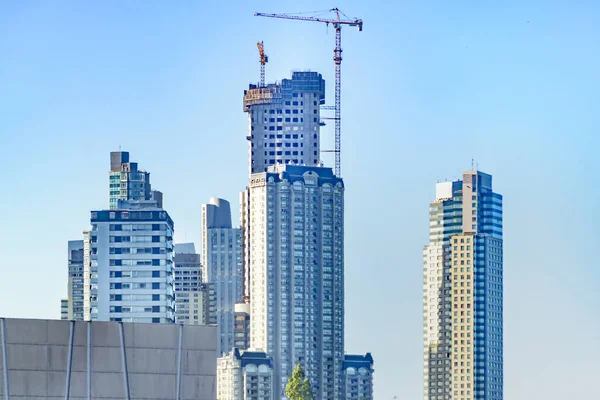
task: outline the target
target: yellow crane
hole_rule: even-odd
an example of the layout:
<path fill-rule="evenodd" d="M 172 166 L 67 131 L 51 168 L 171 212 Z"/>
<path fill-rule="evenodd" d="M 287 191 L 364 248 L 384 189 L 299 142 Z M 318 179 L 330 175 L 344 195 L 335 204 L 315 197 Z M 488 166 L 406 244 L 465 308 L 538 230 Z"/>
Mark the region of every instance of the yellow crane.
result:
<path fill-rule="evenodd" d="M 264 45 L 262 41 L 261 42 L 257 42 L 257 46 L 259 51 L 260 57 L 261 72 L 260 81 L 260 87 L 265 87 L 265 66 L 268 61 L 268 57 L 265 53 L 264 49 Z"/>
<path fill-rule="evenodd" d="M 361 19 L 348 17 L 336 7 L 327 11 L 335 14 L 335 18 L 325 18 L 318 16 L 310 16 L 286 14 L 254 13 L 255 16 L 284 19 L 325 23 L 328 27 L 330 23 L 335 28 L 335 46 L 334 50 L 335 78 L 335 104 L 334 108 L 335 114 L 335 148 L 333 151 L 335 154 L 335 172 L 336 176 L 341 177 L 341 63 L 342 59 L 341 36 L 341 29 L 343 25 L 357 27 L 359 31 L 362 31 L 363 23 Z M 339 15 L 342 14 L 343 18 Z"/>

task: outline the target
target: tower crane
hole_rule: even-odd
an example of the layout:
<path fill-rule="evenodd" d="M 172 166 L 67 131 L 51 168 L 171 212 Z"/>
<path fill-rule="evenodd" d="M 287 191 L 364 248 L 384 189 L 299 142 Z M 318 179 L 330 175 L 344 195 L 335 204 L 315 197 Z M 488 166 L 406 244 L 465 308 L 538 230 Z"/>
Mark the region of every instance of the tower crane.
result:
<path fill-rule="evenodd" d="M 336 176 L 341 177 L 341 89 L 341 63 L 342 59 L 341 36 L 341 29 L 343 25 L 358 27 L 358 31 L 362 31 L 363 25 L 363 20 L 355 18 L 353 19 L 349 18 L 336 7 L 327 11 L 335 13 L 335 19 L 327 18 L 285 14 L 255 13 L 255 16 L 284 19 L 325 23 L 328 27 L 330 23 L 335 28 L 335 45 L 333 58 L 335 66 L 335 104 L 334 108 L 335 114 L 335 148 L 333 151 L 335 154 L 335 172 Z M 341 13 L 344 18 L 340 17 Z"/>
<path fill-rule="evenodd" d="M 262 41 L 261 42 L 257 42 L 257 46 L 259 51 L 260 57 L 261 72 L 260 81 L 260 87 L 265 87 L 265 66 L 268 61 L 268 57 L 265 53 L 264 49 L 264 45 Z"/>

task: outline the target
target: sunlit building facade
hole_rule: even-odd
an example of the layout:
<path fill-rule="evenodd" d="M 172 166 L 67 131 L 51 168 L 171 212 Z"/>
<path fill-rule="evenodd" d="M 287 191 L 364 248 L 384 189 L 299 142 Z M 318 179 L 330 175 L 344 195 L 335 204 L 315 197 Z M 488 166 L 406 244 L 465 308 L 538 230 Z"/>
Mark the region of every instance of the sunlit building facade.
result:
<path fill-rule="evenodd" d="M 492 190 L 492 176 L 475 170 L 464 172 L 462 180 L 440 183 L 436 187 L 436 199 L 430 206 L 430 241 L 423 251 L 424 269 L 423 293 L 424 301 L 424 400 L 503 400 L 503 277 L 502 196 Z"/>

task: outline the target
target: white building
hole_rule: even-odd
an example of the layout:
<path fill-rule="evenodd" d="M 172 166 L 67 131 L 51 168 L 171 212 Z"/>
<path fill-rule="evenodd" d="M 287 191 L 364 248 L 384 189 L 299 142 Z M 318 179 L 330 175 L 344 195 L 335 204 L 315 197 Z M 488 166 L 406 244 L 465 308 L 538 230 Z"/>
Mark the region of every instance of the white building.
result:
<path fill-rule="evenodd" d="M 217 354 L 221 355 L 231 350 L 234 346 L 234 307 L 236 303 L 242 300 L 242 281 L 243 277 L 242 266 L 241 229 L 232 227 L 230 205 L 225 199 L 211 198 L 208 204 L 202 204 L 202 278 L 204 282 L 213 286 L 216 298 L 215 310 L 219 341 L 217 345 Z"/>
<path fill-rule="evenodd" d="M 229 354 L 217 359 L 217 400 L 272 400 L 273 388 L 273 370 L 272 361 L 264 352 L 248 351 L 241 352 L 235 347 Z"/>
<path fill-rule="evenodd" d="M 290 165 L 279 165 L 266 172 L 254 174 L 250 177 L 249 192 L 251 207 L 249 217 L 250 274 L 251 312 L 251 348 L 263 349 L 274 361 L 274 398 L 283 398 L 286 383 L 296 364 L 301 362 L 312 385 L 316 399 L 340 399 L 343 395 L 342 371 L 344 356 L 344 185 L 342 179 L 335 177 L 331 168 Z"/>
<path fill-rule="evenodd" d="M 86 311 L 86 319 L 102 321 L 143 322 L 154 323 L 171 323 L 175 322 L 174 307 L 173 264 L 173 222 L 165 210 L 157 207 L 157 202 L 152 200 L 132 201 L 118 201 L 116 209 L 91 212 L 91 232 L 84 232 L 84 249 L 89 253 L 84 255 L 84 280 L 86 284 L 84 302 L 90 306 Z"/>

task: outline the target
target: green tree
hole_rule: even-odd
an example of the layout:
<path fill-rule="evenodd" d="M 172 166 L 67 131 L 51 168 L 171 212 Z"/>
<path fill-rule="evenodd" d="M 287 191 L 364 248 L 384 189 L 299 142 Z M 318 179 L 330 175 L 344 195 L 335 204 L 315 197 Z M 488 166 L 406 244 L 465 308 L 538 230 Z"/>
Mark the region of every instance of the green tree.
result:
<path fill-rule="evenodd" d="M 293 372 L 291 377 L 288 381 L 285 392 L 287 397 L 291 400 L 313 400 L 313 394 L 310 382 L 305 376 L 304 371 L 301 365 L 297 363 L 297 365 Z"/>

